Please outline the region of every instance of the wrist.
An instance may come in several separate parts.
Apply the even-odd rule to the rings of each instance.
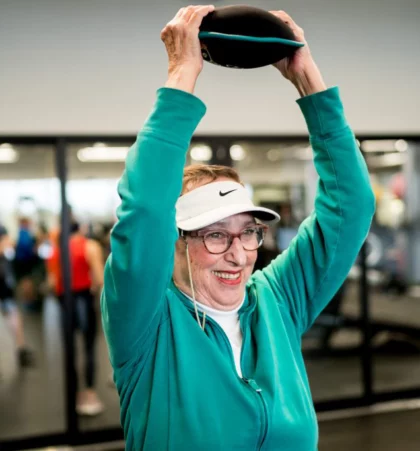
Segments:
[[[292,81],[292,82],[298,91],[301,97],[303,97],[323,91],[327,89],[326,85],[320,72],[318,68],[314,63],[311,67],[307,68]]]
[[[198,76],[193,71],[186,69],[178,69],[169,71],[167,82],[165,83],[165,87],[182,90],[187,92],[193,94]]]

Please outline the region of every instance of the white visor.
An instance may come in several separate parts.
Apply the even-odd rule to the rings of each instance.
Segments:
[[[241,184],[231,181],[225,181],[221,182],[213,182],[195,189],[179,198],[176,204],[176,224],[179,229],[189,231],[200,229],[224,219],[230,216],[242,213],[249,213],[260,220],[264,223],[269,224],[275,223],[279,221],[280,217],[277,213],[269,209],[255,206],[252,201],[247,191]]]

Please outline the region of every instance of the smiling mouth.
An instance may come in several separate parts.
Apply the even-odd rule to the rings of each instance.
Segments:
[[[213,274],[220,278],[228,280],[236,280],[240,278],[241,273],[239,272],[233,273],[217,271],[212,271]]]
[[[212,272],[220,283],[226,285],[235,286],[241,284],[242,280],[242,271],[236,272],[235,272],[213,271]]]

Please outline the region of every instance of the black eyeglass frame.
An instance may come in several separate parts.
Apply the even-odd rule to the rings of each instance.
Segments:
[[[209,231],[203,235],[199,235],[200,230],[196,231],[189,231],[179,230],[181,236],[185,242],[187,237],[190,237],[194,239],[201,239],[205,248],[210,254],[217,255],[223,254],[229,250],[235,238],[239,238],[244,250],[247,251],[253,251],[259,249],[262,245],[264,241],[265,236],[268,229],[268,226],[264,224],[256,224],[251,226],[245,227],[240,233],[236,234],[232,234],[228,232],[222,231],[217,230]],[[213,252],[208,249],[205,238],[209,235],[215,233],[222,233],[228,236],[228,239],[226,247],[223,251],[219,252]],[[241,239],[241,237],[244,231],[250,229],[257,229],[262,232],[256,248],[252,249],[246,249]]]

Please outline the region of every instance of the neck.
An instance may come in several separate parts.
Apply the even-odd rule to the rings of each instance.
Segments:
[[[226,310],[217,309],[208,305],[203,304],[197,301],[196,302],[197,306],[199,310],[214,318],[217,317],[229,317],[232,315],[236,316],[238,313],[243,304],[245,299],[243,299],[241,303],[236,307],[232,309]],[[193,300],[190,296],[183,292],[184,295],[189,298],[190,301],[193,302]]]

